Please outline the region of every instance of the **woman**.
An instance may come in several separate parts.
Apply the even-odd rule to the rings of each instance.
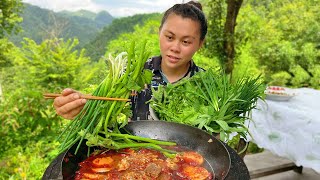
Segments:
[[[174,5],[165,12],[160,25],[159,32],[160,56],[151,58],[146,63],[144,68],[149,69],[154,73],[151,84],[137,96],[132,97],[133,116],[133,120],[146,119],[150,119],[149,114],[149,107],[146,103],[151,97],[151,86],[155,88],[159,85],[164,85],[177,82],[184,78],[190,77],[201,70],[192,60],[193,55],[202,47],[207,31],[207,22],[200,3],[194,1],[190,1],[187,3]],[[68,88],[62,91],[63,96],[57,97],[54,101],[54,106],[58,114],[67,119],[73,119],[81,110],[86,103],[86,99],[81,99],[80,95],[77,91]]]

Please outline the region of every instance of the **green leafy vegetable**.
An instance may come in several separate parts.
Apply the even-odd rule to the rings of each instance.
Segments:
[[[197,127],[211,133],[220,133],[220,137],[222,140],[226,140],[230,133],[237,132],[243,137],[246,137],[247,128],[244,124],[245,120],[249,118],[249,114],[252,109],[255,108],[256,102],[259,98],[263,98],[262,96],[265,88],[261,81],[259,76],[255,78],[246,77],[233,82],[230,81],[228,76],[222,73],[209,69],[208,71],[200,72],[188,79],[183,80],[175,84],[168,84],[166,87],[160,86],[157,91],[153,90],[153,97],[150,101],[150,106],[154,109],[157,114],[159,119],[162,120],[181,123]]]
[[[121,133],[120,129],[128,123],[128,119],[131,115],[130,104],[127,102],[117,101],[88,100],[82,111],[79,114],[68,126],[61,135],[64,139],[59,150],[62,152],[66,150],[76,143],[79,142],[75,154],[85,138],[87,140],[86,144],[89,146],[98,146],[105,147],[109,149],[117,149],[135,147],[148,147],[162,151],[166,153],[171,153],[173,152],[162,148],[159,145],[174,145],[176,143],[159,141],[150,139]],[[92,95],[96,96],[122,98],[128,99],[133,89],[134,90],[139,91],[144,88],[145,84],[150,82],[152,77],[152,72],[149,70],[144,70],[144,65],[150,54],[146,50],[146,42],[139,48],[135,48],[135,43],[132,42],[127,54],[126,52],[121,53],[116,57],[109,55],[108,61],[109,69],[107,77],[101,82]]]

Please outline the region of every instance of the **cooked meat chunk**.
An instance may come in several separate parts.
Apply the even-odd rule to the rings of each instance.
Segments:
[[[131,156],[129,156],[127,160],[129,164],[134,165],[130,167],[132,170],[136,170],[138,171],[143,170],[147,167],[148,163],[152,162],[152,161],[157,159],[158,156],[154,154],[150,153],[141,154],[137,153],[136,153]]]
[[[158,165],[154,163],[149,163],[151,164],[148,164],[145,170],[144,170],[146,174],[150,177],[154,178],[158,177],[162,170],[162,168]]]
[[[130,158],[126,157],[122,159],[121,160],[118,164],[117,169],[118,167],[118,171],[121,171],[126,170],[130,167],[130,163],[128,159]]]
[[[177,157],[177,156],[171,159],[169,157],[166,161],[167,165],[167,167],[173,170],[177,170],[178,168],[177,162],[178,163],[180,161]]]
[[[157,179],[158,180],[173,180],[173,179],[169,173],[166,173],[162,172]]]

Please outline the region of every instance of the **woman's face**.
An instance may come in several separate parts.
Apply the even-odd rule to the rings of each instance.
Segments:
[[[170,14],[160,30],[159,34],[160,46],[160,50],[162,58],[162,64],[161,62],[162,67],[169,69],[174,69],[186,67],[186,66],[192,58],[196,51],[201,47],[204,42],[200,40],[200,23],[188,18],[184,18],[181,16],[174,14]]]

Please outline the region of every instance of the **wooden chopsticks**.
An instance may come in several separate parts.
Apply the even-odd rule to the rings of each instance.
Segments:
[[[101,97],[98,96],[86,95],[81,95],[81,98],[95,100],[102,100],[117,101],[130,101],[130,99],[118,98]],[[62,94],[50,93],[44,93],[43,95],[45,99],[53,99],[57,97],[62,96]]]

